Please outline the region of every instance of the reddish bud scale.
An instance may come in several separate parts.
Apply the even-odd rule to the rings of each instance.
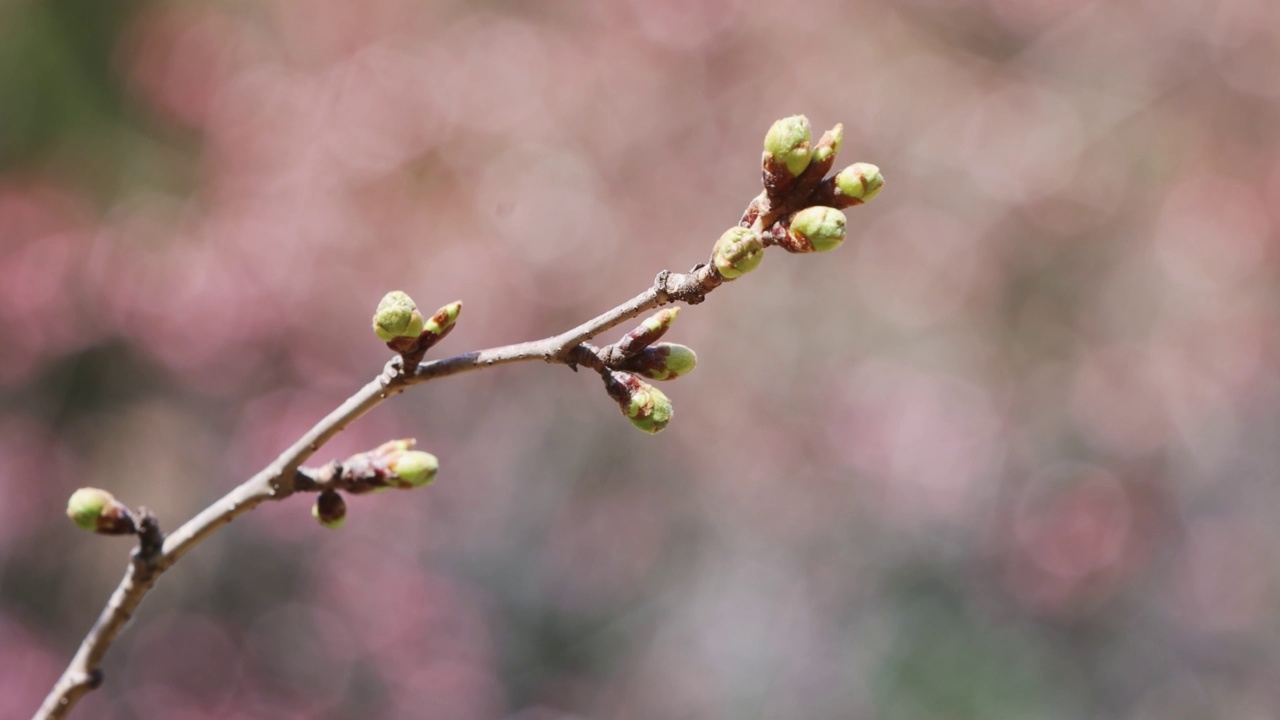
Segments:
[[[663,309],[645,319],[641,325],[627,334],[617,344],[618,351],[624,356],[632,356],[662,338],[670,328],[679,313],[679,307],[672,307]]]

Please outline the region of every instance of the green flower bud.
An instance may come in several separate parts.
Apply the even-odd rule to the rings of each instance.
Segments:
[[[719,273],[725,280],[732,280],[753,270],[758,267],[763,258],[764,246],[759,234],[750,228],[734,227],[722,234],[713,249],[712,262]]]
[[[671,327],[679,313],[679,307],[669,307],[658,311],[644,320],[641,325],[629,333],[616,344],[622,354],[628,356],[636,353],[660,339]]]
[[[131,512],[108,492],[97,488],[80,488],[73,493],[68,500],[67,515],[77,526],[86,531],[109,535],[132,534],[138,530]]]
[[[631,373],[618,371],[611,371],[604,376],[607,392],[618,404],[624,415],[638,428],[650,434],[658,433],[667,426],[673,414],[673,406],[668,397],[658,389]]]
[[[378,306],[373,319],[373,328],[378,337],[385,342],[392,342],[399,338],[409,338],[416,339],[424,330],[425,322],[412,298],[402,291],[393,291],[384,296]]]
[[[337,529],[343,526],[346,520],[346,502],[340,494],[332,490],[324,490],[319,495],[311,511],[314,518],[324,527],[331,529]]]
[[[802,115],[796,115],[776,121],[767,132],[764,143],[766,158],[785,166],[790,175],[797,176],[805,170],[811,159],[811,128],[808,118]]]
[[[878,167],[868,163],[854,163],[844,169],[835,176],[835,184],[842,195],[865,203],[877,195],[884,184],[884,179]]]
[[[438,458],[428,452],[407,450],[394,454],[390,459],[387,466],[391,474],[388,478],[389,485],[403,489],[408,489],[425,486],[434,481],[439,467]]]
[[[793,252],[824,252],[837,248],[845,239],[846,218],[841,211],[830,207],[816,206],[804,209],[794,214],[791,218],[785,240],[780,243],[786,250]]]
[[[662,381],[671,380],[689,374],[696,367],[697,359],[696,353],[690,348],[684,345],[673,343],[657,343],[646,348],[627,360],[622,368],[651,380]]]
[[[812,163],[827,163],[838,153],[843,141],[843,125],[838,123],[821,137],[813,152]]]

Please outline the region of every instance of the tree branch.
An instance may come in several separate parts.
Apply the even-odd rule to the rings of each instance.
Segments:
[[[657,433],[671,416],[667,397],[613,362],[636,361],[646,346],[597,349],[586,341],[649,310],[677,301],[695,305],[722,283],[750,272],[760,263],[766,245],[779,245],[792,254],[831,250],[844,240],[844,217],[837,208],[861,204],[877,193],[883,180],[875,166],[855,163],[823,184],[840,143],[841,125],[830,130],[811,150],[808,120],[798,115],[777,122],[766,137],[763,163],[765,192],[751,202],[738,227],[732,228],[717,241],[709,264],[700,264],[687,273],[660,272],[650,288],[603,314],[556,336],[421,362],[422,355],[449,332],[461,306],[458,302],[443,308],[427,322],[404,293],[388,294],[385,323],[381,304],[374,328],[400,355],[386,364],[382,372],[312,427],[273,462],[166,536],[161,535],[156,519],[143,509],[136,524],[132,513],[103,490],[83,489],[73,496],[67,512],[83,529],[105,533],[134,532],[140,539],[126,572],[70,663],[34,716],[38,719],[65,717],[81,697],[101,683],[103,658],[161,574],[212,533],[267,500],[281,500],[297,492],[319,492],[337,502],[342,511],[320,521],[340,523],[345,510],[334,489],[352,492],[378,487],[367,478],[345,477],[337,462],[316,471],[301,466],[331,438],[386,399],[412,386],[452,375],[513,363],[537,360],[576,367],[582,365],[602,373],[608,391],[638,428]],[[385,470],[366,457],[363,467],[378,484],[386,482]],[[647,331],[651,341],[666,330],[656,326],[632,332],[629,343]],[[655,396],[667,404],[663,417],[653,410]],[[419,481],[407,480],[413,487],[430,481],[419,467]],[[395,441],[386,445],[407,447],[412,441]]]

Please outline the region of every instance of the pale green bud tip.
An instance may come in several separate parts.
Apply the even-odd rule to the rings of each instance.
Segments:
[[[450,328],[455,324],[460,313],[462,305],[462,301],[456,301],[438,309],[434,314],[425,324],[425,329],[435,334],[441,334]]]
[[[388,466],[390,470],[398,481],[398,485],[403,488],[420,487],[430,484],[435,478],[439,467],[438,459],[432,454],[421,451],[406,451],[397,455]]]
[[[796,115],[776,121],[769,130],[764,141],[764,150],[776,161],[784,164],[792,176],[799,175],[808,165],[812,157],[811,140],[811,128],[808,118],[802,115]]]
[[[826,132],[820,140],[816,149],[814,150],[813,157],[813,162],[824,162],[838,153],[841,147],[843,139],[843,125],[838,123],[830,130]]]
[[[67,515],[79,528],[92,532],[97,531],[99,519],[116,503],[115,498],[107,491],[95,488],[80,488],[70,496],[67,508]]]
[[[671,401],[663,392],[645,382],[640,381],[638,386],[631,394],[629,407],[624,411],[635,427],[651,434],[656,434],[665,428],[672,418],[673,408]]]
[[[331,490],[321,492],[311,510],[313,517],[324,527],[331,529],[337,529],[343,526],[346,520],[346,504],[341,495]]]
[[[789,231],[799,244],[811,247],[814,251],[823,252],[835,249],[845,240],[846,218],[841,211],[831,207],[813,206],[797,212],[791,222]]]
[[[884,183],[884,179],[879,168],[875,165],[867,163],[854,163],[843,170],[835,176],[835,183],[843,195],[867,202],[879,193]]]
[[[373,329],[380,339],[386,342],[390,342],[398,338],[417,338],[425,329],[425,321],[413,300],[403,291],[393,291],[384,296],[378,306],[373,319]]]
[[[668,329],[674,322],[679,313],[679,307],[670,307],[661,310],[645,319],[642,324],[645,328],[651,331],[656,331]]]
[[[713,250],[713,263],[720,275],[727,280],[732,280],[753,270],[758,267],[763,258],[764,246],[760,236],[750,228],[734,227],[724,233],[717,242]]]

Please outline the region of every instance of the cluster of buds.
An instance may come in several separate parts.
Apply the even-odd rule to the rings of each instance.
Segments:
[[[413,299],[403,291],[394,291],[385,295],[380,302],[372,320],[373,330],[388,347],[405,358],[407,367],[420,361],[427,351],[446,336],[453,329],[463,304],[459,300],[441,307],[429,318],[424,318]]]
[[[739,224],[722,235],[713,248],[711,262],[722,280],[734,280],[758,267],[768,246],[775,245],[793,253],[825,252],[840,246],[845,238],[846,219],[842,210],[868,201],[880,191],[884,181],[878,167],[867,163],[854,163],[828,178],[843,141],[843,126],[838,124],[813,143],[811,125],[806,117],[798,115],[776,121],[765,136],[762,164],[763,193],[754,200]]]
[[[646,319],[637,327],[612,346],[603,349],[602,354],[612,359],[610,363],[599,368],[607,392],[618,404],[624,415],[638,428],[650,434],[660,432],[671,420],[673,409],[670,399],[646,380],[667,381],[689,374],[696,366],[696,353],[689,347],[676,343],[658,342],[667,332],[678,315],[679,307],[661,309]]]
[[[387,442],[372,450],[354,455],[337,465],[333,484],[352,494],[381,492],[391,489],[412,489],[427,486],[435,480],[439,466],[438,458],[430,453],[413,449],[416,439],[399,439]],[[335,529],[344,525],[347,505],[335,487],[328,487],[320,493],[311,513],[323,527]]]

